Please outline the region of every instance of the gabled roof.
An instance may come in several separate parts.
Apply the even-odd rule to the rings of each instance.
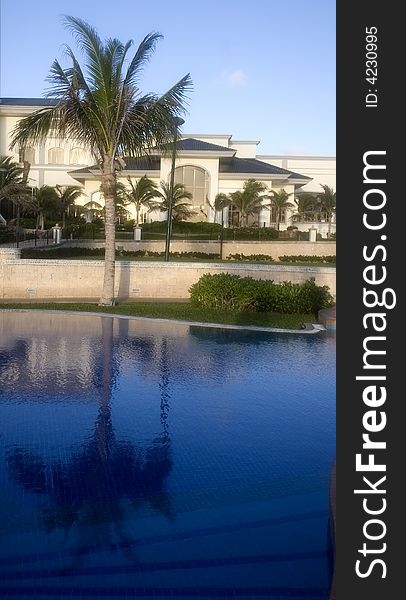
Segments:
[[[205,155],[212,157],[217,157],[226,156],[231,157],[236,154],[236,150],[232,148],[193,138],[185,138],[183,139],[179,139],[176,143],[176,151],[178,155],[201,156]],[[152,150],[152,152],[157,155],[162,155],[162,150],[155,146]],[[164,146],[168,153],[173,149],[173,141]]]
[[[304,176],[271,164],[260,161],[256,159],[246,159],[233,156],[219,157],[219,174],[225,174],[236,175],[240,174],[256,176],[275,176],[279,179],[284,179],[299,180],[304,182],[311,181],[310,177]],[[160,167],[160,156],[155,155],[153,156],[144,156],[137,158],[132,158],[126,157],[124,160],[126,165],[122,173],[124,175],[130,171],[149,172],[155,171],[159,175]],[[190,138],[179,142],[179,147],[186,152],[203,151],[203,147],[209,147],[207,151],[212,152],[214,147],[216,150],[223,147]],[[96,165],[75,170],[68,172],[72,177],[83,179],[88,174],[96,175],[100,173],[99,167]],[[228,151],[229,149],[223,148]]]
[[[187,153],[201,152],[216,153],[224,152],[225,156],[219,156],[219,174],[226,175],[228,174],[237,176],[263,176],[268,179],[273,176],[277,179],[289,179],[294,183],[306,184],[311,178],[274,165],[252,158],[239,158],[230,153],[229,148],[205,142],[192,138],[187,138],[178,141],[177,148],[178,152]],[[161,158],[157,153],[152,156],[144,156],[137,158],[124,158],[126,165],[121,175],[134,171],[149,173],[154,172],[159,175]],[[69,173],[73,178],[82,179],[86,178],[86,174],[94,176],[100,174],[99,166],[96,165],[71,171]]]
[[[211,152],[224,152],[228,153],[232,152],[235,153],[234,149],[215,144],[202,141],[197,139],[191,138],[186,138],[178,141],[176,146],[178,151],[195,151],[202,152],[206,151]]]

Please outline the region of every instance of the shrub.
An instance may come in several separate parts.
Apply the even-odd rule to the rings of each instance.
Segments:
[[[246,255],[238,253],[234,254],[230,254],[228,257],[227,255],[227,260],[245,261],[264,262],[273,262],[274,260],[271,256],[262,254],[256,254]]]
[[[206,308],[231,309],[239,311],[246,310],[254,310],[256,298],[256,281],[249,277],[241,278],[240,276],[227,273],[215,275],[205,274],[198,281],[190,287],[191,298],[191,302],[197,306]]]
[[[125,232],[124,231],[132,233],[135,226],[135,219],[130,219],[121,223],[116,226],[116,230],[117,232],[121,231]]]
[[[261,240],[273,240],[278,239],[279,233],[276,229],[271,227],[267,228],[249,227],[243,227],[239,228],[225,228],[223,231],[223,235],[224,239],[229,240],[252,240],[256,241]]]
[[[172,226],[172,233],[198,234],[205,233],[209,234],[212,233],[220,233],[221,229],[221,224],[206,222],[205,221],[195,222],[181,221],[183,222],[174,222]],[[145,223],[141,225],[143,232],[165,233],[167,225],[165,221],[155,221],[150,223]]]
[[[298,262],[309,262],[330,263],[336,263],[336,255],[321,256],[301,255],[285,255],[283,256],[279,256],[278,258],[280,262],[292,262],[290,263]]]
[[[333,299],[327,286],[320,287],[316,285],[313,278],[302,284],[296,284],[289,282],[283,282],[277,285],[271,280],[256,280],[250,277],[244,277],[226,273],[224,274],[204,274],[190,289],[191,301],[194,305],[206,308],[214,308],[228,310],[245,311],[249,310],[261,312],[298,313],[311,313],[316,314],[321,309],[332,305]]]

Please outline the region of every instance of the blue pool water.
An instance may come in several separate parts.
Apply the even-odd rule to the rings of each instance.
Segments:
[[[104,317],[45,313],[0,313],[0,594],[7,598],[268,598],[277,599],[328,598],[330,577],[328,485],[335,452],[335,337],[330,334],[267,334]]]

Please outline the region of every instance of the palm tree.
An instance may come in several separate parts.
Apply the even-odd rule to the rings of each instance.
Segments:
[[[141,208],[145,207],[149,209],[154,205],[154,200],[159,194],[155,183],[145,175],[134,184],[133,180],[129,177],[127,177],[127,181],[130,187],[126,187],[123,183],[117,183],[117,200],[122,202],[123,206],[134,205],[136,213],[135,225],[138,227]]]
[[[28,162],[23,168],[10,156],[2,155],[0,158],[0,207],[3,201],[8,201],[12,203],[16,209],[16,227],[19,228],[20,213],[24,210],[31,198],[29,189],[26,184],[28,179],[29,167]]]
[[[244,182],[242,191],[240,190],[234,192],[229,195],[231,202],[238,210],[240,214],[239,223],[242,226],[246,226],[248,217],[249,215],[258,214],[263,207],[263,200],[269,197],[263,194],[267,190],[267,186],[261,182],[253,179],[250,179]]]
[[[279,230],[280,221],[282,214],[282,210],[289,208],[294,208],[294,205],[288,201],[289,197],[293,194],[287,192],[283,189],[279,191],[273,190],[270,191],[271,196],[270,197],[271,202],[268,208],[274,207],[276,210],[276,229]]]
[[[225,208],[229,206],[231,202],[231,200],[230,196],[224,193],[218,193],[215,198],[214,204],[214,208],[216,211],[220,211]]]
[[[168,352],[165,339],[161,351],[160,371],[162,375],[160,413],[162,429],[147,446],[118,437],[112,419],[112,394],[118,369],[115,357],[113,319],[103,318],[101,322],[102,331],[99,360],[99,377],[96,383],[99,393],[99,408],[92,434],[85,439],[78,450],[64,460],[44,457],[25,448],[15,446],[8,456],[8,468],[13,481],[31,494],[47,496],[47,501],[41,510],[43,528],[49,533],[57,529],[65,529],[65,540],[75,524],[79,538],[85,536],[90,523],[105,522],[104,536],[112,535],[111,528],[115,528],[120,540],[118,547],[132,551],[137,544],[129,538],[122,525],[125,512],[129,507],[135,513],[146,505],[170,521],[174,520],[175,510],[164,484],[173,469],[171,441],[168,425],[170,402],[170,373],[168,361]],[[97,508],[101,503],[110,509],[101,516]],[[133,553],[129,557],[133,563],[137,556]],[[106,536],[102,543],[112,542]],[[84,548],[87,544],[78,544]]]
[[[76,200],[83,195],[83,189],[79,186],[64,186],[56,185],[55,188],[57,194],[59,198],[59,202],[62,213],[62,229],[66,228],[65,227],[66,215],[68,211],[70,206],[74,205]]]
[[[157,33],[147,34],[130,60],[128,54],[133,42],[122,43],[117,39],[101,40],[94,28],[79,18],[67,16],[65,20],[66,26],[72,32],[84,57],[84,71],[71,48],[67,46],[66,53],[72,65],[64,70],[56,59],[53,63],[47,80],[51,83],[47,94],[56,100],[55,105],[35,111],[18,122],[12,134],[12,147],[18,145],[24,149],[27,145],[45,141],[51,130],[61,138],[86,147],[94,156],[100,168],[102,189],[105,201],[105,264],[103,286],[100,301],[101,305],[115,305],[114,291],[115,269],[115,202],[117,174],[125,165],[123,155],[135,157],[146,154],[154,146],[162,148],[172,140],[177,127],[175,119],[185,112],[184,104],[185,96],[192,84],[188,73],[161,97],[151,93],[142,95],[138,86],[143,69],[150,58],[161,35]]]
[[[331,233],[331,226],[332,216],[336,209],[336,192],[334,192],[333,188],[325,184],[320,184],[324,191],[318,197],[321,206],[321,210],[324,211],[327,216],[328,224],[328,237]]]
[[[184,200],[193,200],[193,195],[189,192],[188,192],[183,184],[178,183],[173,185],[172,210],[172,221],[177,222],[187,219],[196,214],[196,211],[192,210],[190,202],[184,202]],[[161,185],[162,191],[157,191],[157,196],[160,200],[158,202],[151,204],[151,210],[158,209],[162,212],[167,212],[171,195],[170,184],[163,181],[161,181]]]
[[[86,222],[91,222],[95,218],[101,218],[104,214],[104,209],[101,204],[94,200],[90,200],[81,207],[77,207],[79,214],[83,214]]]
[[[319,210],[318,209],[319,204],[317,198],[315,194],[310,192],[303,192],[295,198],[295,203],[297,208],[297,212],[292,216],[292,220],[298,220],[302,222],[311,220],[312,221],[316,219],[318,215]]]
[[[29,204],[31,210],[36,216],[36,229],[45,230],[45,217],[57,217],[59,210],[59,199],[58,194],[55,188],[47,185],[44,185],[39,188],[33,188],[32,192],[31,200]]]

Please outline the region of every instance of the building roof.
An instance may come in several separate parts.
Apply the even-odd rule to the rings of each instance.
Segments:
[[[286,179],[310,181],[311,178],[256,159],[246,159],[233,156],[219,157],[219,173],[226,174],[230,174],[265,175],[285,176]],[[160,157],[156,155],[152,156],[143,156],[139,158],[131,158],[127,157],[124,159],[126,164],[123,173],[134,171],[160,171]],[[210,143],[202,142],[195,139],[189,138],[184,140],[180,140],[178,144],[178,150],[182,150],[185,152],[206,151],[211,152],[221,150],[229,151],[230,149]],[[70,171],[70,175],[74,177],[81,176],[92,173],[99,172],[99,168],[96,164],[92,166]]]
[[[193,138],[186,138],[178,141],[176,145],[178,151],[203,152],[205,151],[210,152],[224,152],[228,153],[232,152],[235,153],[235,150],[231,148],[211,143],[206,142]],[[171,145],[168,146],[171,147]]]
[[[124,160],[126,165],[123,171],[124,174],[130,171],[160,171],[160,158],[156,156],[150,157],[145,156],[138,158],[134,158],[126,157]],[[92,165],[94,166],[85,167],[68,172],[73,177],[79,176],[96,172],[100,174],[100,169],[98,165]]]
[[[220,158],[219,165],[219,173],[228,173],[233,174],[242,173],[264,175],[286,175],[286,178],[310,180],[311,178],[301,175],[274,165],[269,164],[255,159],[248,159],[234,157],[230,158]]]
[[[0,98],[0,105],[19,106],[51,106],[57,104],[58,100],[54,98]]]

